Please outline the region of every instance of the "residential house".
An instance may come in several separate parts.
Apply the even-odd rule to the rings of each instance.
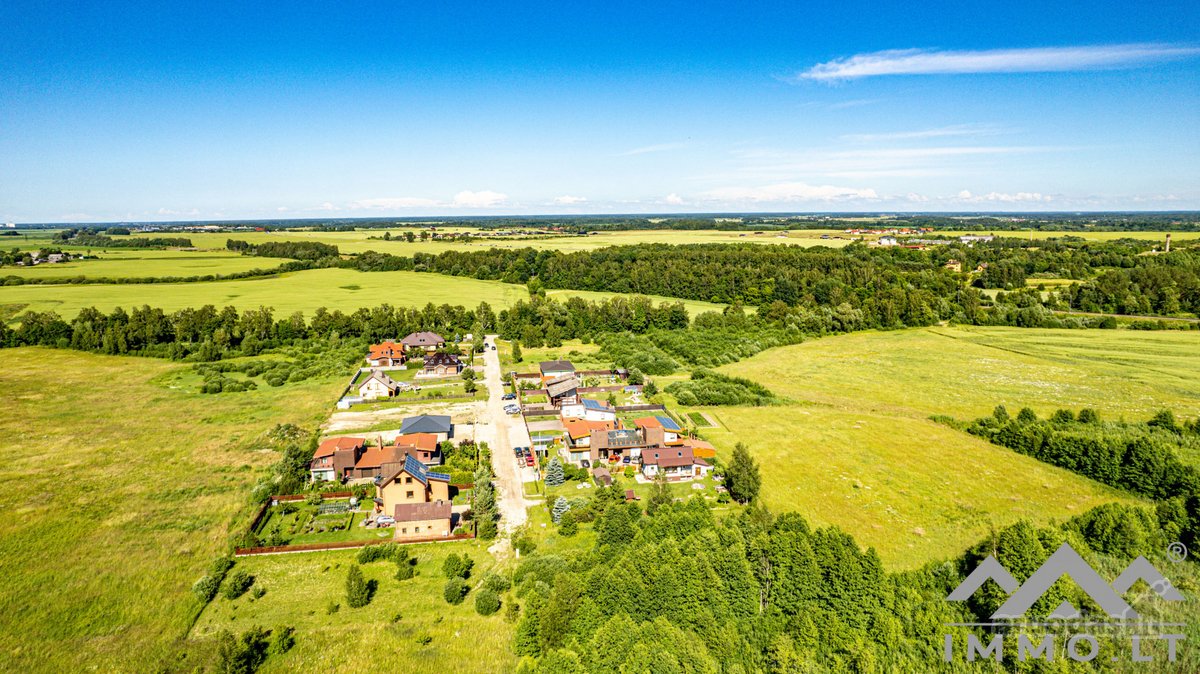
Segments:
[[[463,367],[458,355],[439,352],[425,356],[421,376],[433,377],[448,376],[453,376],[460,373]]]
[[[361,380],[354,385],[360,398],[367,400],[379,399],[394,396],[402,389],[401,385],[379,370],[372,370],[369,376]]]
[[[659,428],[663,429],[663,444],[670,445],[683,444],[683,439],[685,435],[682,430],[676,422],[668,416],[662,415],[645,417],[634,420],[634,424],[639,429],[654,428]]]
[[[431,434],[437,437],[439,443],[446,441],[453,436],[453,426],[450,415],[422,415],[418,416],[405,418],[402,422],[399,435],[424,434]]]
[[[958,273],[962,271],[962,264],[960,260],[954,259],[949,259],[944,265],[944,269],[950,270],[950,271]]]
[[[403,338],[401,342],[405,350],[414,349],[421,349],[428,353],[433,353],[445,345],[445,341],[441,336],[436,333],[430,332],[414,332]]]
[[[320,443],[310,463],[310,476],[315,481],[333,481],[342,479],[352,472],[355,465],[365,449],[366,443],[364,439],[351,437],[337,437],[327,439]]]
[[[963,235],[959,237],[959,241],[965,244],[972,245],[977,242],[991,242],[996,237],[993,235]]]
[[[373,479],[381,476],[383,466],[387,464],[398,464],[404,461],[406,455],[413,457],[428,467],[441,465],[443,459],[436,435],[427,433],[397,436],[393,444],[389,445],[382,444],[370,446],[363,452],[354,465],[352,471],[347,471],[347,476],[356,479]]]
[[[549,400],[553,406],[561,408],[564,403],[568,403],[577,402],[579,383],[577,378],[572,374],[563,374],[555,377],[546,382],[545,387]]]
[[[574,366],[570,361],[562,360],[556,360],[554,361],[545,361],[539,363],[539,370],[544,381],[568,375],[574,376],[576,371]]]
[[[584,411],[583,418],[590,421],[616,421],[616,412],[614,408],[605,401],[601,401],[592,399],[583,399],[582,403]]]
[[[402,463],[390,463],[382,465],[382,475],[376,482],[375,513],[380,514],[390,514],[395,520],[395,537],[399,539],[420,537],[449,536],[452,530],[452,510],[448,474],[433,472],[411,455],[406,455]]]
[[[567,459],[578,466],[585,459],[590,459],[591,431],[606,431],[617,430],[617,421],[589,421],[577,418],[572,418],[563,420],[564,432],[566,440],[564,448],[567,453]]]
[[[716,452],[715,448],[711,443],[695,438],[685,438],[683,444],[691,449],[695,457],[703,459],[711,463],[716,456]]]
[[[428,467],[437,466],[443,464],[443,457],[440,447],[439,435],[435,433],[422,432],[403,435],[398,435],[392,446],[396,448],[400,453],[412,456]]]
[[[653,479],[661,473],[665,476],[668,481],[684,481],[708,475],[711,471],[711,465],[703,459],[697,458],[689,447],[673,447],[669,448],[648,448],[641,453],[642,473],[648,478]]]
[[[645,448],[664,446],[662,427],[648,427],[643,429],[619,429],[609,430],[593,429],[590,433],[587,458],[591,466],[602,465],[606,462],[611,463],[636,464]]]
[[[403,345],[392,341],[386,341],[379,344],[371,345],[367,357],[368,364],[373,367],[392,367],[402,365],[406,359]]]

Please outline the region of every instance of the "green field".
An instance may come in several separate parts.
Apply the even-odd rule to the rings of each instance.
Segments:
[[[219,596],[203,613],[193,633],[202,638],[222,628],[237,632],[256,624],[266,627],[289,625],[296,627],[297,646],[283,657],[271,658],[259,673],[303,671],[336,672],[512,672],[517,664],[510,647],[514,627],[499,614],[484,618],[475,612],[471,593],[462,604],[453,607],[443,600],[441,563],[449,553],[469,553],[476,562],[470,582],[473,586],[494,565],[483,544],[472,542],[413,545],[408,550],[418,559],[417,577],[403,581],[394,580],[395,564],[384,560],[362,566],[366,578],[378,581],[378,589],[369,605],[355,610],[346,606],[344,583],[349,564],[354,563],[354,551],[263,556],[239,559],[237,567],[255,575],[255,583],[268,591],[256,601],[248,594],[232,601]],[[327,613],[330,603],[341,604],[336,614]],[[422,636],[432,637],[428,644],[418,642]]]
[[[701,431],[726,457],[736,441],[747,443],[763,465],[765,501],[775,509],[797,510],[817,521],[842,526],[863,544],[874,546],[891,567],[908,567],[954,554],[983,537],[989,529],[1026,517],[1041,522],[1073,516],[1119,495],[1108,488],[927,420],[934,413],[966,419],[988,414],[998,402],[1014,411],[1027,404],[1044,416],[1059,407],[1094,407],[1107,417],[1142,418],[1165,406],[1187,415],[1194,415],[1200,396],[1200,335],[1193,333],[1045,330],[1006,328],[935,328],[831,337],[768,351],[720,370],[761,382],[793,402],[779,407],[706,409],[722,426]]]
[[[85,307],[94,306],[105,311],[118,307],[149,305],[169,311],[211,304],[218,306],[230,305],[243,309],[272,306],[279,317],[298,311],[309,313],[322,306],[350,313],[359,308],[389,303],[394,306],[423,306],[429,303],[475,306],[485,300],[498,310],[530,296],[524,286],[499,282],[416,272],[361,272],[343,269],[318,269],[267,277],[226,281],[168,284],[29,285],[0,287],[0,305],[27,305],[26,310],[55,311],[69,319]],[[553,295],[561,299],[574,295],[596,300],[617,294],[579,291],[553,291]],[[690,313],[721,309],[724,305],[702,302],[684,301]],[[657,301],[675,301],[668,298],[651,298]]]
[[[82,277],[93,278],[136,278],[228,274],[258,269],[271,269],[289,261],[275,258],[259,258],[225,253],[166,250],[110,249],[94,249],[90,252],[101,259],[74,260],[57,264],[44,264],[31,267],[12,266],[0,268],[0,276],[18,276],[23,278],[58,279]]]
[[[276,452],[262,449],[261,435],[280,421],[314,428],[345,381],[340,378],[227,395],[204,395],[166,386],[172,372],[187,366],[149,359],[101,356],[69,351],[23,348],[0,350],[0,378],[6,410],[0,418],[4,457],[0,486],[0,571],[7,580],[0,588],[0,601],[7,609],[0,626],[0,649],[8,671],[157,671],[159,663],[176,660],[198,607],[189,587],[224,549],[231,524],[249,516],[248,492],[260,468],[277,460]]]

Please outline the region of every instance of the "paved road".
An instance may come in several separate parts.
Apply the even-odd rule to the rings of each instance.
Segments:
[[[527,519],[526,509],[528,505],[523,494],[521,471],[517,467],[512,450],[513,446],[530,446],[529,436],[524,424],[518,416],[508,415],[503,409],[505,402],[500,397],[506,392],[502,380],[498,351],[490,350],[497,336],[489,335],[485,337],[488,347],[484,354],[484,380],[489,392],[485,413],[476,428],[476,437],[487,441],[492,453],[494,470],[497,477],[497,503],[501,518],[500,527],[502,532],[509,532],[525,523]]]

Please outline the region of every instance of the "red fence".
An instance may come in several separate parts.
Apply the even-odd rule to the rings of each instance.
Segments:
[[[461,534],[441,537],[430,537],[376,540],[368,540],[276,546],[267,546],[248,548],[235,548],[234,554],[238,557],[258,555],[351,549],[386,543],[394,543],[405,544],[414,543],[443,542],[469,540],[476,537],[471,534]]]

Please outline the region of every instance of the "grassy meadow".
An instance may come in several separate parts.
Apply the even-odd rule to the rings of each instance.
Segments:
[[[112,249],[92,249],[89,251],[100,259],[75,260],[57,264],[44,264],[31,267],[10,266],[0,269],[0,276],[16,276],[28,279],[111,278],[136,278],[228,274],[248,271],[254,269],[272,269],[288,261],[276,258],[257,258],[230,253],[171,250]]]
[[[276,461],[276,452],[262,449],[258,439],[276,423],[289,422],[311,428],[324,418],[344,380],[319,380],[237,394],[204,395],[166,385],[174,371],[188,366],[156,360],[43,349],[0,349],[0,384],[6,409],[0,420],[3,454],[0,484],[0,571],[6,579],[0,590],[6,613],[0,624],[0,657],[7,671],[156,671],[158,663],[176,660],[198,605],[189,588],[226,545],[229,525],[249,515],[248,493],[261,468]]]
[[[927,420],[934,413],[966,419],[987,414],[1000,402],[1014,412],[1028,405],[1044,416],[1060,407],[1093,407],[1109,418],[1144,418],[1162,407],[1193,415],[1200,400],[1200,334],[1182,332],[1084,331],[1005,328],[932,328],[838,336],[770,350],[720,370],[762,383],[791,402],[777,407],[705,409],[721,426],[701,431],[727,457],[736,441],[746,442],[762,463],[765,501],[775,509],[797,510],[822,523],[837,524],[878,550],[888,566],[901,568],[952,555],[985,536],[989,529],[1026,517],[1040,522],[1067,518],[1120,496],[1114,490]]]
[[[449,553],[468,554],[476,561],[469,582],[473,588],[494,564],[483,543],[472,541],[416,545],[407,548],[417,559],[417,577],[400,582],[394,578],[396,565],[388,560],[362,565],[365,578],[379,583],[370,605],[356,609],[346,606],[345,579],[349,566],[355,563],[355,550],[240,558],[235,568],[247,571],[267,593],[256,600],[248,593],[233,601],[219,596],[207,607],[194,628],[193,635],[202,639],[223,628],[237,633],[257,624],[268,628],[285,624],[296,628],[297,645],[284,656],[270,658],[259,674],[297,671],[346,672],[384,671],[407,672],[512,672],[517,664],[510,645],[514,627],[500,613],[484,618],[474,610],[474,589],[462,604],[452,607],[443,598],[442,562]],[[331,603],[340,605],[335,613],[329,613]]]

